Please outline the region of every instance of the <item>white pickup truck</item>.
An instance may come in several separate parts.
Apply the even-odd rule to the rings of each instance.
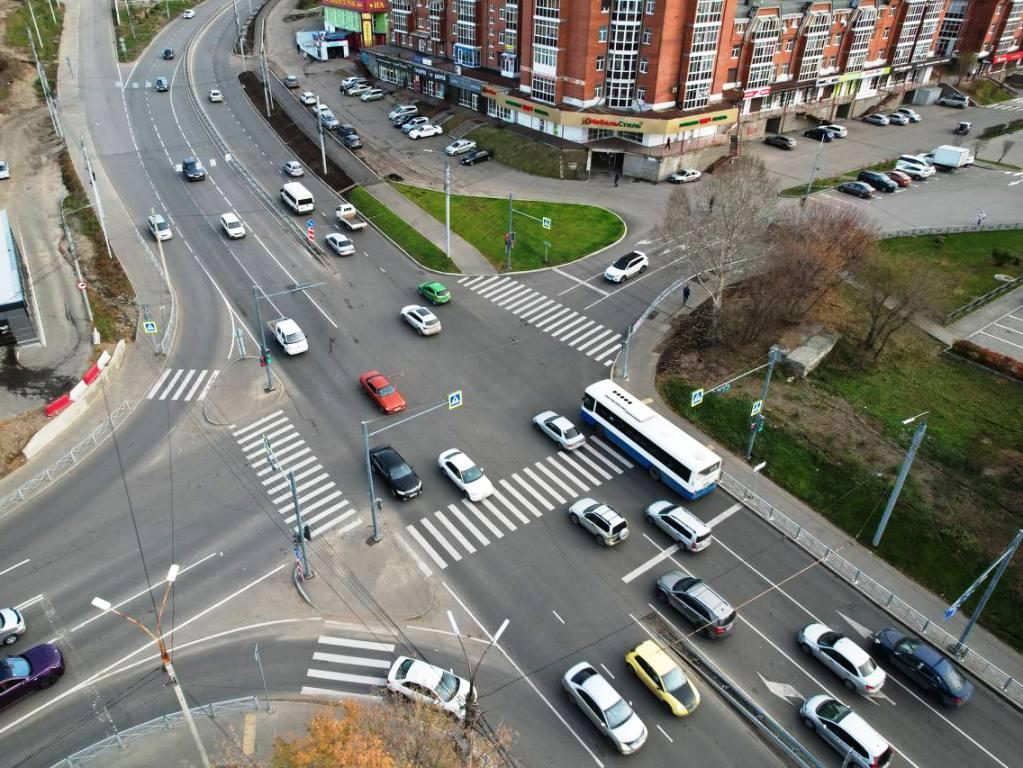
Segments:
[[[267,321],[267,326],[276,340],[288,355],[295,355],[308,351],[308,342],[302,330],[294,320],[282,317],[276,320]]]
[[[351,231],[361,230],[367,226],[366,220],[360,215],[355,206],[349,203],[343,202],[336,207],[336,215],[337,221]]]

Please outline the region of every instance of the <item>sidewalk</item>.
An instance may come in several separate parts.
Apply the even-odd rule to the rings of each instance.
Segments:
[[[715,452],[722,456],[726,471],[741,484],[766,501],[804,531],[815,537],[861,571],[950,635],[958,638],[970,618],[961,611],[948,621],[943,618],[950,599],[930,593],[827,520],[818,512],[756,472],[744,459],[717,444],[715,439],[699,430],[695,425],[676,416],[673,421],[682,421],[686,431],[705,445],[713,445]],[[662,414],[672,414],[672,409],[660,396],[655,387],[656,366],[659,353],[654,350],[670,327],[659,318],[645,323],[632,341],[629,368],[630,378],[626,385],[629,390],[641,398],[651,398]],[[1017,680],[1023,679],[1023,656],[977,624],[968,640],[969,649]],[[705,299],[706,295],[699,291],[693,298]],[[691,300],[689,313],[694,306]],[[671,315],[661,315],[667,320]]]

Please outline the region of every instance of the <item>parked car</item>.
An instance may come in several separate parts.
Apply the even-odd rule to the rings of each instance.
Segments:
[[[956,93],[952,93],[941,96],[936,103],[939,105],[954,107],[964,109],[969,105],[969,97],[964,94]]]
[[[854,765],[863,768],[887,768],[891,763],[894,753],[893,749],[870,725],[841,702],[826,695],[816,695],[805,700],[800,710],[800,714],[805,724],[823,738],[845,761],[844,765]]]
[[[574,665],[565,672],[562,679],[563,685],[571,698],[581,710],[621,754],[632,754],[641,748],[647,739],[648,733],[645,726],[629,705],[597,671],[592,665],[584,661]]]
[[[342,137],[347,136],[351,134],[357,134],[357,130],[353,126],[349,124],[341,124],[336,130],[337,134]]]
[[[699,706],[701,700],[697,688],[670,655],[658,644],[651,640],[645,640],[626,654],[625,661],[637,676],[669,710],[672,714],[678,717],[687,716]]]
[[[886,680],[885,673],[862,648],[846,637],[838,633],[821,623],[810,623],[797,633],[797,641],[804,652],[814,657],[842,679],[843,683],[849,690],[866,695],[874,695],[880,692]]]
[[[360,100],[363,102],[369,102],[384,99],[385,93],[382,89],[376,88],[370,88],[360,93]]]
[[[570,522],[583,528],[593,535],[599,545],[610,547],[625,540],[629,534],[627,521],[617,512],[607,505],[587,497],[576,501],[567,509]]]
[[[48,688],[64,674],[65,668],[63,657],[59,649],[51,644],[42,644],[29,649],[19,656],[8,656],[0,662],[0,709],[7,707],[34,691]]]
[[[683,549],[695,553],[703,550],[710,546],[713,540],[710,528],[698,518],[683,507],[666,500],[660,500],[649,505],[644,512],[647,522],[661,529]]]
[[[901,187],[907,187],[911,185],[912,181],[911,177],[907,174],[898,170],[887,171],[887,176],[897,183]]]
[[[833,133],[824,127],[814,127],[803,132],[804,137],[817,141],[822,141],[829,144],[834,138]]]
[[[870,185],[863,182],[854,181],[840,184],[837,188],[840,192],[864,199],[872,198],[873,194],[873,189]]]
[[[863,117],[863,121],[872,124],[882,126],[887,126],[890,122],[887,116],[879,113],[873,113]]]
[[[348,76],[350,77],[343,78],[340,82],[340,87],[342,90],[356,84],[361,83],[365,83],[367,82],[366,78],[359,76]]]
[[[340,124],[335,115],[329,111],[324,111],[320,113],[320,121],[324,129],[331,130],[336,129]]]
[[[173,235],[169,224],[161,214],[154,214],[148,217],[148,227],[150,232],[156,240],[160,241],[172,239]]]
[[[417,293],[435,306],[448,303],[451,299],[450,291],[441,283],[436,281],[429,281],[417,285]]]
[[[371,466],[381,476],[395,498],[404,501],[409,500],[422,493],[423,484],[411,465],[403,459],[399,453],[389,445],[374,447],[369,453]]]
[[[309,107],[311,112],[315,115],[317,114],[330,113],[331,111],[329,106],[325,104],[314,101]]]
[[[171,48],[168,47],[163,49],[162,54],[162,58],[165,60],[173,60],[175,57],[175,51]]]
[[[400,655],[393,663],[388,672],[387,679],[387,689],[412,700],[440,708],[458,719],[464,719],[471,687],[469,682],[442,668],[429,664],[424,661]],[[473,699],[477,694],[472,689]]]
[[[360,137],[355,133],[344,134],[341,140],[343,145],[347,148],[351,150],[362,148],[363,144]]]
[[[9,179],[11,175],[9,164],[4,160],[0,160],[0,180],[5,179]]]
[[[167,92],[169,89],[169,82],[167,78],[163,77],[158,77],[155,81],[154,85],[156,92]]]
[[[933,176],[936,172],[934,168],[930,165],[913,163],[908,161],[901,160],[897,162],[895,167],[897,171],[904,173],[914,179],[919,180],[925,179]]]
[[[912,109],[907,107],[901,107],[895,110],[895,113],[903,115],[908,118],[911,122],[916,123],[921,121],[921,116]]]
[[[201,162],[197,158],[190,157],[183,160],[182,165],[182,172],[186,179],[190,181],[202,180],[206,178],[206,172]]]
[[[11,608],[0,609],[0,643],[5,646],[13,645],[26,632],[26,623],[22,614],[17,609]]]
[[[844,138],[848,136],[848,129],[844,126],[836,124],[829,124],[821,126],[832,133],[835,138]]]
[[[414,104],[409,104],[407,105],[396,105],[388,114],[388,119],[393,120],[400,115],[406,115],[413,116],[418,114],[418,107]]]
[[[450,144],[444,150],[447,155],[452,156],[468,152],[477,147],[476,142],[470,139],[456,139]]]
[[[218,89],[210,89],[208,93],[208,98],[211,103],[220,103],[224,101],[223,93]]]
[[[368,82],[363,81],[354,84],[345,89],[344,93],[349,96],[360,96],[370,90],[372,89]]]
[[[400,316],[403,320],[414,328],[422,336],[440,333],[442,326],[438,318],[428,308],[417,305],[409,305],[402,308],[400,312]]]
[[[532,422],[537,429],[554,441],[562,448],[566,450],[573,450],[582,446],[587,439],[574,424],[567,418],[558,414],[554,411],[548,410],[534,416]]]
[[[443,133],[442,126],[428,123],[414,128],[408,133],[409,138],[414,140],[422,138],[435,136]]]
[[[671,174],[668,178],[669,183],[682,184],[698,181],[702,177],[702,173],[696,169],[688,168],[684,168]]]
[[[974,685],[962,675],[949,659],[919,639],[908,636],[894,628],[886,628],[875,633],[873,640],[875,653],[884,661],[893,665],[925,690],[937,697],[944,705],[955,707],[961,706],[972,696]]]
[[[284,164],[282,169],[285,174],[291,177],[300,177],[304,175],[304,170],[302,166],[298,161],[292,160],[293,161],[288,161]]]
[[[649,259],[644,252],[634,251],[619,258],[606,269],[603,275],[605,280],[616,283],[620,283],[645,271],[649,265]]]
[[[885,174],[877,171],[863,170],[857,175],[857,181],[864,182],[868,184],[876,190],[888,193],[894,192],[900,186]]]
[[[351,239],[345,235],[339,232],[333,232],[326,235],[325,242],[330,249],[339,256],[345,256],[354,255],[355,251],[355,246]]]
[[[477,148],[467,153],[460,161],[462,165],[471,166],[481,162],[489,161],[493,156],[492,150]]]
[[[788,150],[796,148],[797,142],[790,137],[779,134],[766,136],[764,140],[766,144]]]
[[[465,493],[470,502],[478,502],[490,496],[494,491],[493,485],[484,473],[484,469],[478,466],[465,454],[457,449],[449,449],[438,455],[438,465],[440,469],[461,491]]]
[[[407,408],[405,399],[385,375],[376,370],[371,370],[360,375],[359,380],[360,388],[373,400],[383,413],[389,415],[403,411]]]
[[[230,239],[244,238],[246,232],[242,223],[235,214],[231,212],[227,212],[220,216],[220,222],[224,231]]]
[[[299,87],[299,80],[297,76],[290,74],[285,77],[283,82],[286,87],[290,89],[294,89]]]
[[[195,17],[195,13],[194,9],[185,9],[182,14],[182,19],[192,19]]]
[[[911,122],[909,117],[898,112],[894,112],[887,115],[890,124],[893,124],[903,126],[907,125]]]
[[[657,580],[657,596],[660,601],[669,604],[677,610],[703,634],[709,638],[722,638],[732,633],[736,616],[736,612],[726,600],[701,579],[687,575],[679,570],[671,570]]]
[[[310,91],[304,91],[299,96],[299,101],[304,105],[312,107],[317,103],[317,97],[315,93]]]
[[[429,117],[418,115],[411,115],[403,114],[394,119],[395,127],[400,127],[401,131],[407,135],[416,127],[429,124]]]

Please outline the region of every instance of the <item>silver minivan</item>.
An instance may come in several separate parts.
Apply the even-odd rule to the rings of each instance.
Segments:
[[[969,104],[969,97],[964,94],[950,93],[939,98],[937,102],[938,105],[954,107],[965,109]]]

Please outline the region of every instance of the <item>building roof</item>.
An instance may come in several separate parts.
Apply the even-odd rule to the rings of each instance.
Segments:
[[[0,208],[0,308],[10,305],[23,303],[25,299],[16,247],[6,210]]]

